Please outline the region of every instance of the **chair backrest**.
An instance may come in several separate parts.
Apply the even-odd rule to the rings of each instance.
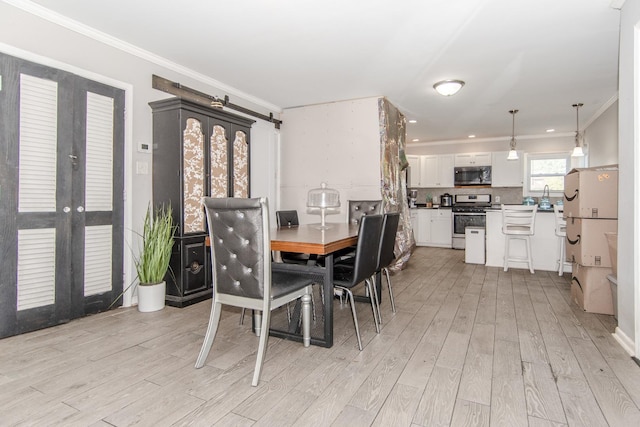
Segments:
[[[299,226],[299,221],[298,217],[297,210],[281,210],[276,212],[277,227],[295,226]]]
[[[247,298],[264,299],[270,298],[270,281],[271,271],[269,221],[267,202],[265,198],[244,199],[240,198],[216,198],[204,197],[203,202],[207,217],[211,248],[211,256],[214,294],[224,294]]]
[[[366,215],[378,214],[382,214],[382,200],[349,200],[348,223],[356,225],[360,223],[361,218]]]
[[[382,234],[380,242],[377,265],[376,271],[388,266],[393,260],[395,258],[394,253],[395,242],[400,215],[399,213],[386,213],[384,216],[382,228]]]
[[[563,206],[554,205],[555,223],[555,234],[558,236],[566,236],[566,220],[563,216],[563,212],[564,208]]]
[[[504,234],[509,234],[532,235],[535,233],[535,216],[538,208],[538,204],[532,205],[505,205],[501,205],[502,211],[502,230]]]
[[[376,214],[363,216],[360,223],[353,270],[352,285],[359,283],[370,277],[376,272],[378,255],[382,231],[383,215]]]

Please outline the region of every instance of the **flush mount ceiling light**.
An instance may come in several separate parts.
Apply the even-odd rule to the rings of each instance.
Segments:
[[[582,135],[579,130],[579,108],[583,106],[582,102],[571,105],[576,109],[576,125],[575,146],[571,155],[573,157],[583,157],[584,155],[582,144]]]
[[[464,86],[465,82],[460,80],[446,80],[435,83],[433,86],[435,90],[439,93],[444,96],[451,96],[455,94]]]
[[[512,116],[512,136],[510,142],[510,150],[508,155],[507,160],[518,160],[518,154],[516,150],[515,129],[515,115],[519,110],[515,109],[513,110],[509,110],[509,112]]]

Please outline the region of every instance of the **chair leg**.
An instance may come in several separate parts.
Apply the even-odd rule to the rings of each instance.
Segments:
[[[389,293],[391,305],[392,305],[392,312],[396,314],[396,309],[393,295],[391,282],[390,279],[390,274],[388,268],[384,267],[382,271],[385,273],[386,274]],[[382,279],[382,272],[381,273],[381,281]]]
[[[563,264],[562,255],[562,242],[560,238],[558,240],[558,271],[558,275],[562,277],[564,262]]]
[[[252,384],[254,387],[258,385],[259,379],[264,361],[266,353],[268,339],[269,333],[268,333],[270,321],[270,310],[266,313],[262,313],[261,332],[259,342],[258,352],[257,353],[256,362]]]
[[[359,350],[362,351],[363,347],[362,346],[360,334],[358,324],[356,311],[355,304],[352,292],[348,289],[344,288],[339,288],[344,290],[347,294],[352,310],[352,315],[355,327]]]
[[[374,321],[376,328],[376,332],[380,333],[381,316],[379,306],[379,302],[377,297],[377,293],[375,287],[375,275],[369,279],[365,279],[365,283],[369,292],[369,300],[370,298],[372,308]]]
[[[222,305],[219,303],[213,303],[207,330],[205,336],[204,341],[197,359],[195,366],[195,368],[201,368],[204,364],[206,360],[210,350],[218,328],[221,313],[221,309]]]
[[[531,241],[530,236],[526,236],[525,241],[526,239],[527,255],[527,259],[529,267],[530,272],[531,274],[535,274],[534,272],[532,260],[532,254]]]
[[[240,316],[239,325],[243,325],[245,314],[246,308],[242,308]]]
[[[310,285],[307,289],[307,294],[303,295],[301,299],[302,320],[303,342],[304,347],[309,347],[310,343],[311,335],[310,337],[311,323],[312,300],[311,295],[312,289]]]
[[[510,237],[507,235],[505,235],[505,240],[504,259],[504,271],[507,272],[508,270],[509,255]]]

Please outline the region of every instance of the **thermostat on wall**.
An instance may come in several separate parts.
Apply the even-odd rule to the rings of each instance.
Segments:
[[[139,142],[138,145],[138,152],[145,153],[150,153],[152,149],[151,144],[142,142]]]

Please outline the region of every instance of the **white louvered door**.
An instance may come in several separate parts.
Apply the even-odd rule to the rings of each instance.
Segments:
[[[11,335],[61,323],[74,318],[106,309],[122,290],[123,156],[123,91],[100,84],[68,73],[0,54],[0,115],[2,119],[0,163],[0,210],[1,252],[3,263],[0,287],[0,337]]]

